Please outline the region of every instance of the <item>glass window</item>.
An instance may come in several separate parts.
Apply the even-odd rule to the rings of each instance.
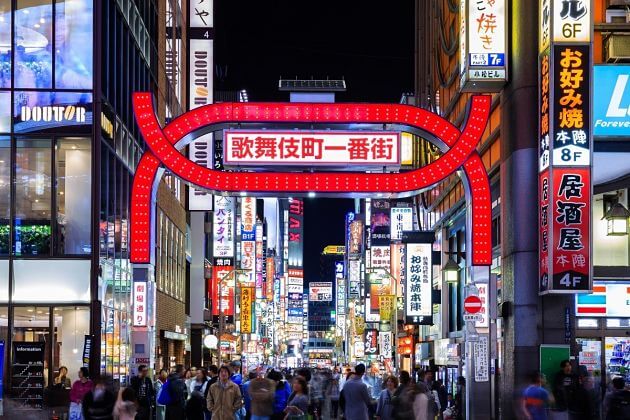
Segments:
[[[0,0],[0,87],[5,88],[11,88],[11,18],[11,0]]]
[[[10,224],[10,178],[11,158],[10,141],[9,137],[4,137],[0,136],[0,255],[9,255]]]
[[[11,93],[7,91],[0,91],[0,133],[9,133],[11,129],[11,108]],[[0,86],[2,83],[1,77],[2,71],[2,64],[0,61]],[[2,22],[0,20],[0,38],[1,36],[1,26]],[[2,48],[0,44],[0,49]],[[1,43],[1,37],[0,40]]]
[[[16,193],[15,206],[15,225],[14,250],[16,256],[29,255],[50,255],[51,223],[51,143],[49,139],[38,139],[34,140],[16,140],[16,170],[15,189]]]
[[[83,355],[85,336],[89,335],[90,323],[90,312],[88,307],[79,307],[55,307],[53,313],[53,326],[54,324],[53,337],[54,343],[53,347],[52,364],[54,369],[52,375],[54,384],[59,383],[68,388],[74,381],[78,380],[78,374],[79,368],[83,366]],[[65,378],[60,377],[61,366],[67,368]]]
[[[15,30],[14,35],[16,48],[15,53],[16,66],[15,73],[15,86],[19,88],[52,88],[52,82],[52,0],[16,0],[17,8],[15,14]]]
[[[55,17],[55,83],[57,88],[92,89],[93,64],[92,60],[93,18],[93,0],[57,0],[56,4]]]
[[[39,383],[43,382],[45,387],[48,383],[49,370],[47,356],[50,350],[49,345],[50,341],[48,335],[50,331],[49,324],[49,307],[16,307],[12,310],[14,315],[12,332],[13,334],[13,341],[12,345],[14,353],[12,369],[12,388],[16,393],[16,397],[19,398],[20,393],[18,388],[24,379],[19,376],[31,376],[38,379],[31,382],[31,378],[27,384],[32,388],[38,388]],[[36,344],[31,347],[40,351],[30,351],[32,358],[26,356],[22,357],[19,345],[27,343],[41,343],[41,347],[38,350]],[[27,368],[27,375],[19,375]],[[37,369],[36,366],[43,366],[43,369]],[[43,395],[43,387],[40,391],[40,395]],[[19,402],[26,404],[27,400]],[[43,403],[40,399],[39,404]]]
[[[86,259],[15,259],[13,267],[13,302],[90,302],[90,273],[91,261]]]
[[[91,254],[91,140],[84,138],[65,138],[57,141],[56,152],[56,195],[57,212],[56,255],[78,255]]]

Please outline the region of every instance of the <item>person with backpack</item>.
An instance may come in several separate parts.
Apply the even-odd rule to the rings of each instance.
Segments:
[[[408,371],[402,370],[399,375],[400,384],[394,393],[392,398],[393,412],[393,418],[397,420],[404,420],[413,419],[414,414],[413,409],[413,397],[414,399],[413,386],[411,383],[411,377]]]
[[[222,366],[219,370],[219,380],[214,384],[210,388],[207,399],[207,407],[212,413],[213,420],[234,420],[240,410],[243,406],[242,396],[239,386],[230,380],[230,369],[226,366]]]
[[[183,365],[176,365],[175,370],[168,378],[162,387],[158,399],[158,403],[165,406],[165,420],[177,420],[185,418],[185,405],[188,393],[184,379],[184,373],[185,371]]]
[[[267,378],[275,382],[274,400],[273,413],[271,417],[272,420],[283,420],[285,416],[284,410],[287,406],[287,403],[292,392],[289,384],[283,380],[283,377],[281,373],[275,370],[270,370],[267,375]]]
[[[613,390],[607,394],[604,400],[604,404],[605,420],[615,420],[630,419],[630,391],[625,389],[625,380],[621,377],[615,377],[612,381]]]
[[[152,382],[148,376],[148,369],[146,365],[138,365],[138,374],[131,379],[130,387],[135,393],[138,405],[137,410],[136,420],[148,420],[152,419],[152,412],[155,399],[155,395]]]

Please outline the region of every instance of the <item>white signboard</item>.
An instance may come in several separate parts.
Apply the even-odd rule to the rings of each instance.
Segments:
[[[360,260],[350,260],[348,263],[348,285],[349,283],[348,295],[349,299],[358,299],[360,296]]]
[[[488,303],[489,305],[488,298],[488,283],[476,283],[477,291],[478,291],[477,296],[481,299],[482,305],[481,310],[475,315],[479,315],[480,319],[481,320],[477,321],[475,326],[478,328],[488,328]]]
[[[317,302],[332,301],[333,296],[332,291],[333,289],[332,282],[310,282],[309,285],[309,301],[313,302]]]
[[[224,135],[224,161],[226,165],[239,166],[307,165],[338,166],[400,166],[400,134],[396,132],[294,131],[273,131],[225,130]]]
[[[392,207],[391,210],[391,240],[401,240],[403,231],[411,231],[413,228],[413,209],[410,207],[406,207],[402,208],[398,207]]]
[[[201,28],[213,28],[213,0],[190,0],[189,6],[190,8],[189,19],[189,23],[190,27]]]
[[[379,353],[385,358],[391,358],[393,350],[392,337],[392,332],[379,332],[379,349],[380,349]]]
[[[391,264],[390,250],[390,246],[373,246],[370,250],[370,268],[372,269],[383,268],[389,271]]]
[[[134,303],[133,308],[133,325],[137,327],[143,327],[147,325],[147,282],[141,281],[134,281],[133,284],[133,299]]]
[[[195,163],[206,168],[211,168],[213,164],[213,154],[212,149],[213,137],[213,133],[206,133],[195,140],[189,145],[188,154],[188,158]],[[191,211],[212,211],[213,195],[206,190],[196,188],[190,185],[188,196],[188,209]]]
[[[553,0],[553,42],[568,43],[589,43],[591,32],[591,0]]]
[[[485,382],[489,381],[489,366],[488,343],[488,335],[480,335],[478,340],[470,344],[473,346],[474,370],[474,376],[475,382]]]
[[[505,67],[506,39],[506,15],[505,0],[495,0],[491,1],[483,0],[469,0],[468,5],[468,15],[467,17],[469,42],[468,45],[468,57],[469,65],[474,66],[486,66]]]
[[[234,247],[235,224],[235,202],[233,197],[215,196],[214,201],[213,226],[213,254],[214,258],[229,257],[234,257],[235,245]]]
[[[418,244],[407,244],[406,249],[406,263],[405,267],[406,271],[405,280],[405,311],[407,319],[411,318],[411,322],[420,322],[423,317],[432,317],[432,245],[429,243],[422,243]]]
[[[303,289],[303,285],[301,284],[288,284],[287,287],[287,293],[289,294],[294,293],[298,293],[302,294],[304,290]]]

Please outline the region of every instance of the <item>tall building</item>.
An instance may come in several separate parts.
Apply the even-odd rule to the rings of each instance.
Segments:
[[[131,92],[146,91],[154,93],[162,122],[181,112],[180,95],[166,78],[166,49],[160,39],[166,32],[165,1],[41,1],[0,1],[0,32],[5,35],[0,51],[0,138],[2,231],[0,245],[0,339],[4,340],[5,386],[19,407],[41,409],[53,402],[43,399],[44,388],[58,373],[60,366],[67,366],[70,380],[76,380],[79,367],[88,366],[92,374],[109,374],[120,384],[127,384],[136,328],[152,329],[155,308],[146,293],[149,305],[134,312],[131,305],[134,280],[128,249],[130,193],[134,170],[145,148],[133,118]],[[168,231],[177,238],[186,232],[176,180],[161,184],[160,207],[173,222]],[[160,278],[178,278],[176,297],[184,299],[185,278],[173,263],[171,272]],[[184,246],[169,253],[169,257],[181,263]],[[181,4],[172,4],[175,14],[181,18]]]

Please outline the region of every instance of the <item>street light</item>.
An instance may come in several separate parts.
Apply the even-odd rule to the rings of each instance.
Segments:
[[[624,206],[620,203],[616,202],[605,215],[604,217],[607,221],[607,236],[621,236],[628,235],[628,219],[630,216],[630,211]]]
[[[459,278],[459,274],[460,268],[458,264],[450,256],[444,266],[443,265],[442,271],[444,274],[445,281],[448,283],[457,283]]]

